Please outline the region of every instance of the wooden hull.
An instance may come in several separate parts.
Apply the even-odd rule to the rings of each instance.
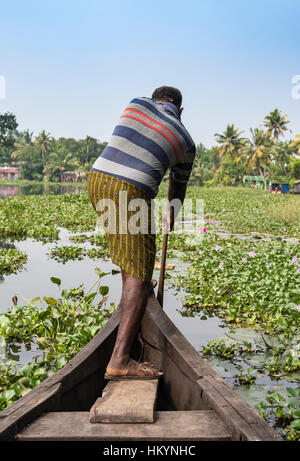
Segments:
[[[208,365],[169,319],[153,295],[149,300],[141,329],[143,341],[143,348],[141,352],[136,344],[136,355],[142,354],[143,360],[149,360],[164,371],[164,378],[160,380],[156,410],[167,416],[171,411],[200,413],[205,411],[213,417],[212,412],[218,417],[230,432],[232,440],[243,441],[281,440],[280,436]],[[111,318],[87,345],[63,368],[47,379],[19,400],[0,413],[0,440],[19,440],[21,432],[43,414],[51,412],[62,415],[72,411],[74,417],[86,414],[100,395],[107,382],[103,376],[114,346],[121,311],[117,309]],[[131,439],[136,440],[133,434]]]

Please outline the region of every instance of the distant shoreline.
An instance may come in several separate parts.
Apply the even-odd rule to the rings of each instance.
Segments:
[[[64,185],[80,187],[86,187],[87,183],[86,181],[80,182],[51,182],[47,181],[27,180],[0,180],[0,186],[2,185],[13,186],[36,185],[56,185],[56,186],[60,185]]]

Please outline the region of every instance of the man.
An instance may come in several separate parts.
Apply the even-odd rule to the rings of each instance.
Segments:
[[[154,286],[152,279],[155,259],[155,236],[151,231],[151,201],[157,194],[159,185],[166,171],[170,168],[168,200],[178,199],[183,202],[195,155],[195,145],[188,132],[181,122],[182,105],[182,96],[180,91],[172,87],[163,86],[154,91],[151,98],[134,98],[124,110],[108,144],[91,169],[88,180],[88,189],[93,206],[100,216],[104,211],[99,203],[103,200],[112,200],[115,206],[115,212],[111,214],[116,224],[112,232],[107,232],[111,261],[120,267],[122,275],[121,317],[114,349],[106,370],[105,378],[110,379],[149,379],[158,378],[163,374],[148,363],[139,363],[130,358],[131,348],[145,311],[148,297]],[[127,225],[132,215],[129,204],[135,199],[144,199],[148,208],[145,217],[147,232],[131,233]],[[175,216],[170,209],[163,218],[164,229],[168,231],[173,229]],[[121,203],[120,197],[125,193],[126,200]]]

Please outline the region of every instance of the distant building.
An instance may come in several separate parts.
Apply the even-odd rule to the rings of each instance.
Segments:
[[[0,167],[0,180],[7,179],[11,179],[15,180],[19,177],[20,173],[20,172],[19,168],[15,167],[3,166],[5,167]]]
[[[295,193],[300,194],[300,181],[296,181],[295,184],[294,189]]]

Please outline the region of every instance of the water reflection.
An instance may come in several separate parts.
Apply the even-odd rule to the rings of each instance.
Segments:
[[[11,185],[0,185],[0,197],[5,198],[10,196],[21,195],[43,195],[56,194],[60,195],[62,194],[73,193],[77,194],[85,191],[86,187],[82,185],[81,186],[68,184],[60,184],[62,183],[54,184],[44,184],[33,184]]]

